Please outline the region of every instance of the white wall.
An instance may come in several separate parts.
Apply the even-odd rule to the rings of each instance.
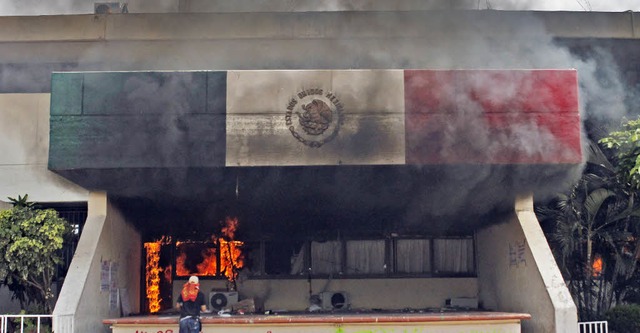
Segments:
[[[398,278],[396,279],[354,279],[312,280],[311,288],[314,295],[323,291],[342,291],[347,292],[352,309],[380,309],[399,310],[407,308],[419,309],[444,307],[446,298],[457,297],[478,297],[477,278]],[[238,281],[239,299],[253,298],[257,307],[266,310],[280,310],[301,311],[309,307],[309,285],[307,279],[284,279],[280,280],[262,279]],[[226,282],[218,280],[206,280],[200,279],[201,289],[207,296],[211,289],[221,290],[226,288]],[[182,287],[186,280],[174,280],[173,299],[175,303]]]
[[[91,192],[89,202],[88,217],[75,254],[54,310],[54,316],[73,316],[73,332],[109,332],[108,327],[102,324],[102,319],[120,317],[121,309],[116,302],[115,308],[111,306],[110,301],[112,286],[116,289],[127,289],[122,297],[126,297],[132,312],[139,312],[141,245],[141,238],[139,232],[126,222],[116,208],[109,203],[105,193]],[[103,276],[102,264],[106,262],[110,268],[113,263],[117,264],[117,274],[113,280],[107,275]],[[101,287],[105,283],[106,291]]]
[[[55,174],[47,169],[49,140],[49,118],[50,94],[0,94],[0,200],[7,201],[7,197],[15,197],[27,194],[29,201],[40,202],[56,202],[87,201],[88,191]]]
[[[517,200],[515,214],[503,223],[484,228],[477,233],[478,280],[480,299],[487,308],[500,311],[524,312],[532,315],[532,320],[524,320],[522,326],[524,333],[578,332],[576,308],[533,211],[532,197],[527,197]]]

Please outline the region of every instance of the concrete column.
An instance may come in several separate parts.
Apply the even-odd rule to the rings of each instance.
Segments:
[[[109,202],[105,192],[90,192],[88,204],[88,217],[54,311],[54,330],[59,333],[82,332],[109,332],[109,328],[102,323],[102,319],[120,317],[122,300],[126,298],[130,312],[139,312],[141,245],[141,236]]]
[[[501,223],[484,228],[477,233],[478,278],[480,300],[486,308],[501,311],[523,312],[531,314],[532,319],[523,322],[522,327],[524,333],[554,333],[577,332],[577,310],[534,213],[532,196],[517,198],[514,213]]]

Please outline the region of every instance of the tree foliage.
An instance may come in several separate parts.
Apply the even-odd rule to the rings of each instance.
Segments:
[[[604,144],[606,148],[613,149],[615,153],[615,164],[623,181],[627,182],[636,190],[640,189],[640,119],[630,120],[623,123],[621,131],[613,131],[606,137],[601,139],[600,143]]]
[[[26,197],[15,200],[13,208],[0,212],[0,282],[7,285],[21,303],[24,309],[26,304],[34,302],[41,305],[46,313],[51,313],[53,306],[53,294],[51,289],[57,266],[61,261],[60,251],[63,246],[64,239],[71,229],[67,221],[59,217],[56,211],[52,209],[36,209],[32,205],[26,204]]]
[[[635,333],[640,332],[640,305],[634,304],[627,305],[622,305],[613,308],[606,313],[606,319],[609,323],[609,328],[618,333]]]
[[[577,306],[580,319],[585,321],[602,319],[605,312],[615,305],[623,302],[629,292],[635,285],[638,258],[640,254],[640,203],[636,191],[618,177],[615,171],[604,164],[589,164],[579,181],[566,193],[558,194],[557,198],[546,205],[535,207],[548,238],[557,261]]]

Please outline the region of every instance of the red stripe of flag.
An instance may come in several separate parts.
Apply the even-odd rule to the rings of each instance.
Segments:
[[[575,70],[454,70],[450,71],[408,70],[404,72],[405,96],[406,164],[485,163],[507,164],[548,163],[580,163],[582,159],[580,143],[580,125],[577,74]]]

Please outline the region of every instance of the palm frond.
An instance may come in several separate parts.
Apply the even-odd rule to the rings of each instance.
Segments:
[[[599,211],[603,204],[607,199],[616,195],[616,193],[612,191],[605,188],[599,188],[589,193],[584,203],[584,206],[588,215],[587,217],[588,219],[587,223],[592,224]]]

